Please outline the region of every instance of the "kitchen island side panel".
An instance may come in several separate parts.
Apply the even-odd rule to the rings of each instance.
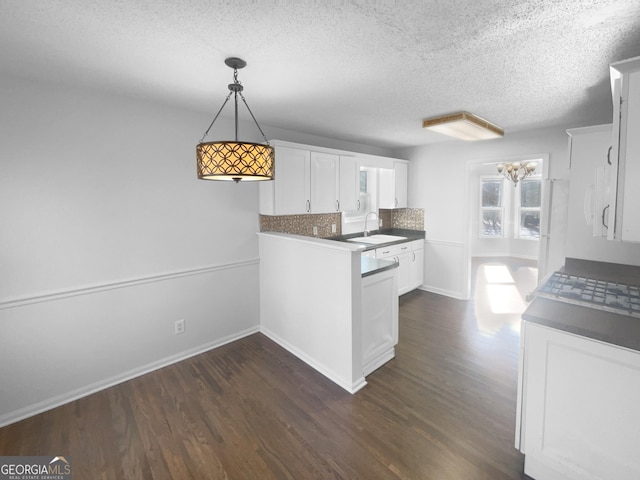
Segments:
[[[365,385],[362,368],[361,327],[359,321],[352,321],[360,318],[361,301],[360,284],[360,253],[349,247],[343,247],[339,243],[283,234],[261,233],[259,237],[260,265],[260,327],[262,332],[352,394]]]

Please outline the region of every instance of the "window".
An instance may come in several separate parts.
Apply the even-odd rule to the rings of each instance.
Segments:
[[[503,237],[503,216],[504,212],[503,205],[503,179],[495,177],[481,177],[480,184],[480,193],[481,197],[480,206],[480,238],[494,238]]]
[[[540,235],[540,217],[541,195],[541,178],[530,177],[521,181],[519,187],[520,192],[517,199],[518,203],[517,208],[517,216],[516,220],[518,237],[525,239],[538,239]]]

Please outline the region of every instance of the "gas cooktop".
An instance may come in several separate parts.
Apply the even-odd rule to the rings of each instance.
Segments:
[[[640,286],[628,285],[565,274],[555,271],[537,291],[538,296],[617,313],[640,317]]]

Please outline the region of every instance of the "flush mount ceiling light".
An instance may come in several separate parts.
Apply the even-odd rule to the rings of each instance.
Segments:
[[[533,174],[537,166],[537,162],[528,162],[526,163],[516,162],[504,163],[497,164],[497,171],[514,183],[514,187],[517,186],[518,182]]]
[[[274,166],[275,154],[247,103],[242,93],[243,87],[237,77],[237,70],[246,67],[246,62],[239,58],[232,57],[225,60],[225,64],[234,70],[234,83],[227,85],[230,91],[221,107],[196,147],[198,178],[206,180],[232,180],[237,183],[242,180],[251,181],[272,180],[274,175]],[[232,94],[234,95],[235,109],[235,141],[220,141],[203,143],[210,130],[227,103]],[[242,100],[263,137],[265,144],[238,141],[238,94]]]
[[[504,135],[503,129],[477,116],[467,112],[459,112],[423,120],[423,127],[436,132],[464,140],[471,141],[498,138]]]

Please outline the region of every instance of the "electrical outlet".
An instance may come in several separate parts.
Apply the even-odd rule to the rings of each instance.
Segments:
[[[332,224],[331,227],[331,229],[332,233],[336,233],[337,229],[336,228],[336,224]]]
[[[175,322],[174,330],[175,334],[176,335],[181,334],[185,332],[185,321],[184,319],[180,319]]]
[[[379,219],[379,227],[383,227],[383,220],[381,219]]]
[[[317,226],[313,226],[313,235],[316,236],[318,235],[318,228]]]

